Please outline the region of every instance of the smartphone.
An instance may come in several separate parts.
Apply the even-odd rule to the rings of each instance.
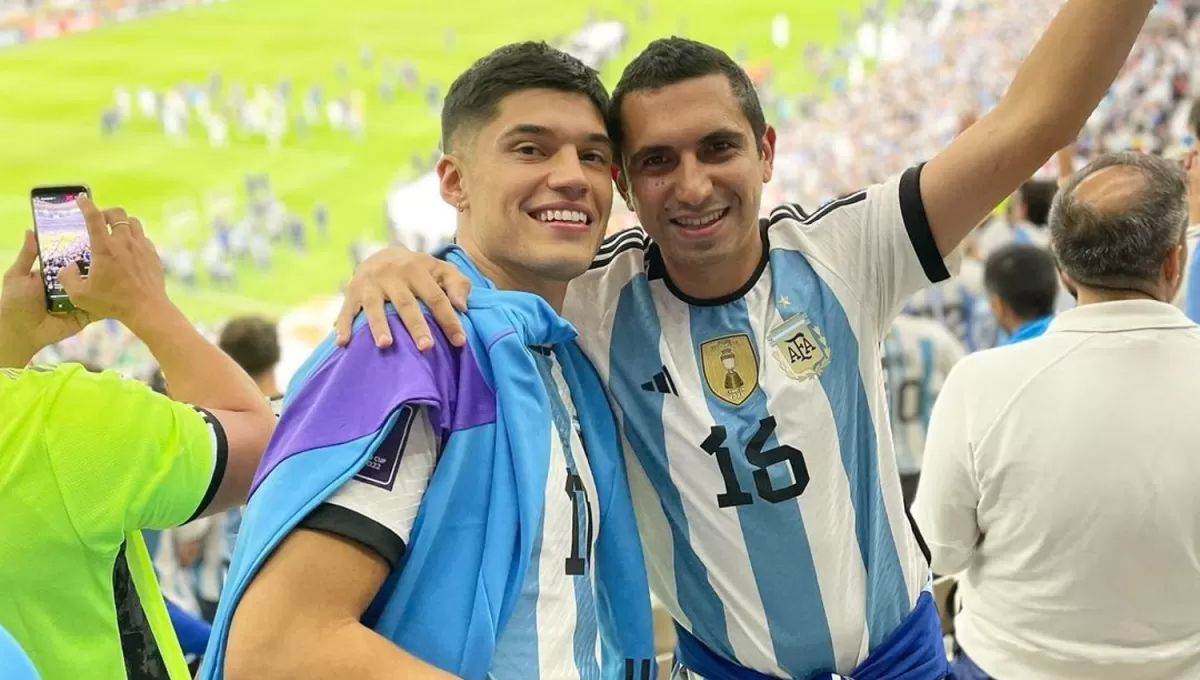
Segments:
[[[91,197],[90,187],[81,184],[34,187],[31,192],[30,197],[42,279],[48,311],[53,314],[69,313],[75,309],[59,281],[59,274],[65,267],[78,267],[83,275],[87,275],[91,262],[91,253],[85,218],[75,202],[79,196]]]

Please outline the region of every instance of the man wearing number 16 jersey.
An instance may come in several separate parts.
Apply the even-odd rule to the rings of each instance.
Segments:
[[[931,594],[929,563],[906,516],[888,427],[880,345],[897,312],[916,291],[950,276],[943,260],[990,211],[1076,134],[1119,70],[1153,3],[1149,0],[1072,0],[1064,6],[998,105],[927,163],[806,215],[795,206],[780,206],[765,222],[758,219],[763,184],[772,179],[775,133],[766,123],[751,81],[729,56],[707,45],[677,38],[655,41],[626,68],[614,93],[607,126],[619,150],[618,186],[645,228],[610,237],[590,270],[571,283],[563,309],[618,406],[634,503],[654,591],[677,623],[676,676],[712,680],[771,679],[940,680],[948,670]],[[383,294],[369,282],[395,272],[386,289],[415,295],[435,308],[446,304],[437,287],[460,290],[464,283],[444,266],[392,249],[356,274],[350,306]]]
[[[902,314],[895,319],[883,343],[883,361],[888,399],[888,412],[905,507],[909,507],[915,495],[921,468],[925,439],[932,408],[951,369],[967,352],[949,330],[936,321]]]
[[[262,461],[245,514],[200,677],[263,680],[281,679],[651,680],[655,670],[649,591],[614,418],[597,375],[574,341],[574,329],[557,314],[569,280],[588,267],[604,234],[612,200],[611,147],[602,112],[609,98],[594,70],[543,43],[520,43],[500,48],[479,60],[450,86],[443,111],[443,156],[437,165],[443,199],[458,208],[458,243],[441,256],[476,284],[460,349],[441,336],[426,353],[410,341],[381,352],[366,337],[366,323],[345,351],[328,341],[315,352],[289,387],[280,423]]]

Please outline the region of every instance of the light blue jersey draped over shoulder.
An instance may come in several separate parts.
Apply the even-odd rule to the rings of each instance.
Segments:
[[[383,445],[404,405],[424,405],[444,445],[420,505],[404,556],[362,619],[364,624],[426,662],[468,680],[488,675],[499,638],[519,598],[541,525],[550,447],[552,407],[529,346],[551,347],[560,362],[575,405],[600,501],[601,514],[594,555],[600,679],[649,680],[656,673],[647,578],[613,417],[595,370],[575,345],[575,330],[538,296],[495,289],[458,248],[452,247],[442,255],[473,280],[467,313],[459,315],[469,343],[456,349],[437,331],[433,350],[418,352],[392,309],[388,314],[396,346],[382,351],[375,347],[361,317],[349,347],[339,350],[329,338],[308,361],[291,384],[281,420],[261,463],[245,513],[201,678],[220,678],[233,610],[267,557],[307,514],[360,471]],[[538,668],[531,668],[527,677],[537,680]]]

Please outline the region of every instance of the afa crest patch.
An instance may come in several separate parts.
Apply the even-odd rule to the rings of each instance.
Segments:
[[[736,334],[706,341],[700,344],[700,354],[704,377],[709,390],[721,400],[738,407],[746,401],[757,387],[759,378],[758,360],[748,334]]]
[[[832,359],[830,348],[820,328],[811,322],[806,314],[801,313],[791,317],[771,330],[768,335],[768,341],[778,363],[791,378],[799,381],[820,376]]]

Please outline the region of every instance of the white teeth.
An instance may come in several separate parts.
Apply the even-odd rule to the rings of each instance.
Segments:
[[[720,210],[697,218],[675,218],[675,222],[685,226],[706,226],[715,222],[723,215],[724,210]]]
[[[548,222],[558,221],[563,222],[571,222],[584,224],[588,223],[588,218],[586,214],[580,211],[566,210],[549,210],[538,213],[536,217],[539,221]]]

